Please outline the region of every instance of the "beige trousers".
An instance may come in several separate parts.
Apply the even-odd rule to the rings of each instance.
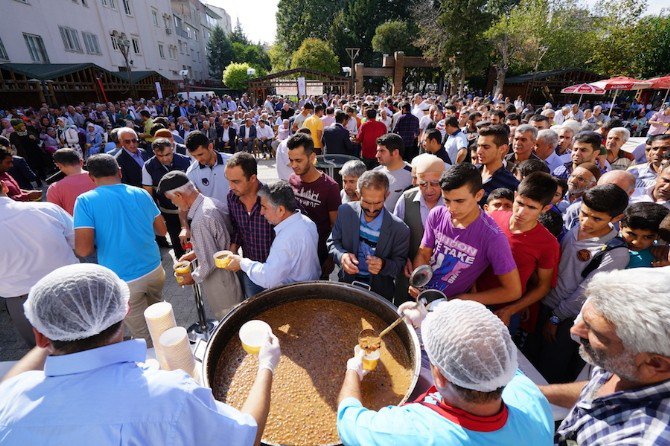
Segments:
[[[127,283],[130,289],[129,312],[124,321],[133,338],[145,338],[148,347],[152,347],[152,342],[144,316],[144,312],[147,307],[155,303],[162,301],[162,292],[165,279],[165,272],[161,264],[156,269],[144,276]]]

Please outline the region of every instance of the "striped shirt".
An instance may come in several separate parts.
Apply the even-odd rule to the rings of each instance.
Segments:
[[[670,380],[633,390],[618,391],[602,397],[596,397],[597,390],[612,377],[612,373],[597,367],[593,370],[591,379],[581,392],[580,399],[562,423],[556,432],[554,441],[556,445],[570,445],[574,444],[594,446],[627,445],[670,445]]]
[[[260,198],[258,197],[250,212],[247,212],[245,205],[241,202],[240,198],[230,191],[227,197],[227,201],[232,229],[231,234],[231,243],[236,245],[242,248],[246,258],[263,263],[267,260],[275,234],[272,227],[260,212]],[[263,184],[259,183],[259,189]]]
[[[366,221],[365,216],[365,212],[361,211],[359,230],[359,246],[357,256],[359,262],[358,266],[359,270],[359,275],[366,276],[370,274],[367,268],[366,258],[368,255],[375,256],[375,252],[383,220],[384,208],[382,210],[379,215],[369,222]]]

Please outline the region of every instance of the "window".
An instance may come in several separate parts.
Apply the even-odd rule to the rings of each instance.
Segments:
[[[199,31],[194,29],[194,37],[197,42],[199,39]]]
[[[1,39],[0,40],[0,60],[9,60],[9,58],[4,45]]]
[[[132,43],[133,51],[135,54],[139,54],[141,53],[141,49],[139,41],[139,38],[135,37],[134,37],[131,39]]]
[[[164,49],[164,45],[161,43],[159,43],[158,46],[159,54],[161,59],[165,59]]]
[[[116,0],[101,0],[101,2],[102,6],[107,7],[114,9],[116,9]]]
[[[101,54],[100,47],[99,48],[98,38],[96,34],[86,32],[82,32],[82,36],[84,41],[84,45],[87,53],[90,54]]]
[[[154,26],[159,27],[158,14],[157,10],[153,9],[152,10],[152,19]]]
[[[130,4],[131,0],[122,0],[123,9],[126,15],[132,15],[132,12]]]
[[[180,54],[184,54],[182,41],[178,39],[179,49]]]
[[[30,34],[23,33],[23,35],[31,57],[32,61],[38,63],[49,63],[49,59],[41,36]]]
[[[166,15],[163,16],[165,28],[167,29],[171,29],[171,20],[170,16]]]
[[[77,31],[71,28],[59,26],[60,33],[63,41],[64,45],[66,51],[79,52],[83,52],[81,47],[78,39],[78,35]]]
[[[116,38],[111,36],[112,46],[115,51],[118,51],[119,49]]]
[[[176,60],[177,56],[177,47],[173,45],[170,45],[169,48],[169,58],[173,60]]]

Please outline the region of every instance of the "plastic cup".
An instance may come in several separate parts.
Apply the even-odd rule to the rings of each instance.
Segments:
[[[381,349],[378,349],[372,352],[367,353],[363,356],[362,361],[364,370],[371,371],[375,370],[378,364],[381,354]],[[354,354],[357,355],[361,352],[361,347],[357,344],[354,349]]]
[[[175,263],[173,267],[174,270],[177,275],[185,275],[189,273],[190,273],[190,262],[186,261],[182,261]]]
[[[239,336],[243,347],[246,352],[250,354],[258,354],[262,345],[265,343],[272,331],[271,327],[265,322],[258,320],[252,320],[245,323],[239,330]]]
[[[229,252],[231,251],[223,250],[225,251],[220,251],[216,252],[213,256],[215,265],[218,268],[224,269],[230,264],[231,260],[228,256],[233,253]]]

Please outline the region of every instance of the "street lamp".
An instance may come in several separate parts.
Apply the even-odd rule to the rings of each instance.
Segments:
[[[247,68],[247,76],[254,76],[256,73],[256,69],[252,68]]]
[[[124,59],[128,77],[129,86],[129,90],[132,97],[132,86],[131,67],[129,61],[129,51],[131,43],[127,37],[125,33],[113,30],[110,35],[114,44],[120,51]]]

